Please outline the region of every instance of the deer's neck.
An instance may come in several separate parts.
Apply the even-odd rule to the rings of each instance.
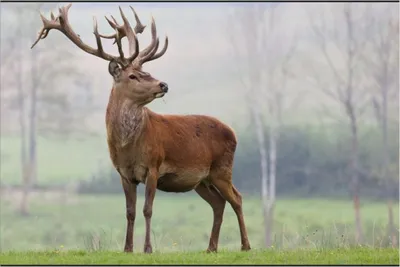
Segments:
[[[115,140],[119,145],[123,147],[128,144],[135,143],[140,137],[143,131],[146,120],[147,114],[147,109],[141,106],[136,105],[129,99],[125,97],[118,95],[113,88],[108,105],[106,119],[108,136]]]

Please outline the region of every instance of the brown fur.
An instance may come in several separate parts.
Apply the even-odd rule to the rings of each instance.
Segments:
[[[132,73],[137,74],[134,66],[120,72],[114,83],[114,87],[111,92],[106,114],[106,120],[109,150],[111,159],[115,167],[120,174],[127,201],[127,212],[128,224],[125,251],[132,251],[133,222],[135,217],[136,189],[137,184],[142,183],[146,185],[145,203],[143,211],[146,221],[146,229],[145,252],[151,252],[150,235],[150,220],[152,212],[152,205],[156,188],[166,192],[185,192],[195,189],[197,193],[211,205],[214,211],[214,222],[208,251],[217,251],[218,238],[226,200],[231,204],[238,217],[242,241],[242,249],[249,251],[250,247],[244,223],[240,194],[232,184],[232,166],[237,142],[236,137],[232,129],[215,118],[201,115],[161,115],[153,112],[143,105],[152,101],[160,90],[159,82],[149,75],[145,76],[147,80],[142,83],[127,79]],[[147,83],[151,84],[137,101],[135,91],[142,92]],[[135,200],[130,199],[133,195]]]
[[[134,170],[146,166],[155,164],[155,168],[159,169],[159,184],[169,192],[185,192],[193,189],[203,180],[207,178],[212,168],[231,168],[236,147],[236,137],[231,129],[214,118],[206,116],[196,115],[179,116],[175,115],[160,115],[144,107],[133,108],[129,110],[122,100],[116,107],[111,99],[108,106],[106,118],[110,156],[115,167],[125,173],[126,179],[145,183],[146,177]],[[165,174],[175,174],[174,178],[164,179]],[[189,176],[179,182],[180,174]],[[121,112],[115,112],[116,108]],[[114,97],[112,92],[110,98]]]

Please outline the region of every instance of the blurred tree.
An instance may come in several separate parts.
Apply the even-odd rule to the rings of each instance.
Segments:
[[[19,211],[23,214],[29,214],[28,196],[32,186],[38,182],[37,175],[37,122],[45,125],[54,124],[52,131],[58,134],[65,134],[71,123],[69,118],[74,114],[67,109],[68,105],[67,99],[70,93],[61,86],[60,81],[71,80],[82,80],[81,72],[74,61],[76,57],[65,48],[66,43],[55,39],[51,42],[42,44],[37,50],[28,49],[35,39],[35,33],[41,28],[41,21],[39,15],[39,11],[47,10],[55,7],[55,4],[32,3],[22,4],[2,4],[2,27],[7,30],[2,31],[2,76],[6,81],[7,86],[3,91],[2,97],[8,105],[8,110],[17,110],[19,119],[21,144],[21,163],[23,187],[23,195]],[[53,114],[48,116],[43,119],[43,114]],[[57,114],[55,110],[61,110]],[[3,42],[5,45],[3,50]]]
[[[256,133],[260,158],[261,188],[265,229],[265,244],[268,248],[272,243],[272,230],[276,189],[276,173],[278,145],[283,112],[287,101],[285,97],[288,76],[292,76],[290,62],[295,52],[296,42],[295,37],[288,41],[282,33],[281,25],[285,10],[285,6],[267,3],[261,4],[251,4],[234,9],[228,21],[229,25],[228,35],[234,51],[236,61],[235,66],[246,90],[245,99]],[[267,134],[263,125],[266,118],[269,122]],[[264,140],[266,135],[269,141]]]
[[[363,236],[360,211],[359,189],[359,176],[360,172],[359,155],[359,121],[367,106],[368,99],[362,79],[363,63],[360,58],[365,48],[368,38],[363,33],[369,28],[369,22],[367,16],[369,13],[370,5],[349,3],[344,3],[339,5],[331,6],[323,13],[319,8],[319,13],[313,12],[309,13],[310,24],[314,34],[316,43],[320,53],[316,53],[315,62],[319,64],[314,74],[319,89],[340,105],[342,111],[346,115],[349,129],[351,136],[350,145],[351,149],[349,162],[350,172],[350,188],[353,196],[356,228],[356,243],[363,243]],[[317,62],[320,54],[325,62]]]
[[[395,111],[395,117],[398,117],[399,69],[399,15],[398,4],[386,4],[383,10],[378,9],[370,16],[372,25],[365,34],[371,37],[367,45],[367,49],[363,57],[366,67],[365,75],[369,80],[368,84],[372,97],[372,102],[375,112],[376,117],[382,140],[381,151],[379,154],[380,167],[378,168],[379,176],[386,191],[386,195],[388,206],[388,233],[391,238],[393,247],[397,247],[397,232],[394,227],[392,201],[390,193],[391,187],[390,180],[398,180],[398,170],[391,168],[389,149],[389,123],[395,124],[398,129],[398,120],[391,120],[390,109]]]

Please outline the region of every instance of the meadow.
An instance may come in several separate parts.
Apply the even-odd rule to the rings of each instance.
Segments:
[[[319,264],[368,264],[397,265],[399,261],[399,254],[397,249],[384,249],[357,248],[353,249],[341,249],[301,250],[285,251],[273,249],[267,250],[253,250],[249,252],[234,252],[222,251],[210,254],[203,252],[154,253],[150,255],[115,252],[62,251],[58,250],[45,252],[29,252],[21,253],[13,252],[0,254],[0,263],[27,264],[208,264],[212,265],[223,264]]]
[[[263,250],[263,231],[260,201],[255,197],[244,196],[244,210],[249,236],[253,250],[248,254],[239,252],[240,240],[236,217],[231,208],[227,206],[221,231],[219,248],[222,253],[212,256],[205,256],[200,252],[207,248],[212,222],[212,212],[209,206],[194,193],[180,194],[168,194],[157,192],[153,213],[152,244],[156,254],[149,256],[141,255],[144,239],[144,219],[141,213],[144,200],[141,196],[138,200],[138,213],[135,225],[135,263],[175,263],[178,258],[186,259],[194,258],[186,263],[228,263],[237,258],[236,263],[243,263],[248,260],[253,263],[298,263],[306,261],[312,263],[392,263],[398,261],[398,250],[386,249],[390,244],[386,237],[386,211],[384,203],[364,201],[361,208],[366,245],[362,248],[354,245],[354,227],[351,201],[322,199],[282,199],[277,202],[274,225],[274,237],[272,249]],[[44,199],[44,195],[32,198],[31,215],[25,218],[15,212],[15,199],[1,199],[1,262],[26,263],[128,263],[133,257],[122,253],[125,231],[125,206],[123,194],[115,196],[88,196],[70,195],[66,201],[64,197],[49,199]],[[395,208],[396,225],[398,230],[398,204]],[[119,255],[111,259],[106,256]],[[350,249],[356,250],[350,253]]]

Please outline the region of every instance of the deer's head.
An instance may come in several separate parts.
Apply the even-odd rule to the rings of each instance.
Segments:
[[[149,46],[139,52],[139,45],[136,34],[142,33],[145,28],[142,24],[133,8],[131,7],[136,20],[136,25],[133,30],[120,7],[119,8],[124,25],[119,25],[112,15],[112,21],[105,17],[110,25],[116,32],[111,35],[105,35],[99,34],[96,20],[94,17],[94,33],[97,45],[97,50],[83,43],[79,36],[72,30],[68,20],[68,12],[72,4],[70,4],[59,9],[59,14],[56,18],[51,12],[51,20],[46,19],[42,14],[40,15],[43,23],[43,27],[39,33],[39,35],[32,48],[42,39],[46,38],[50,29],[55,29],[60,31],[76,45],[83,50],[88,53],[103,59],[109,61],[109,65],[108,70],[114,81],[114,89],[124,96],[128,98],[137,105],[144,105],[157,98],[163,97],[168,90],[168,85],[164,82],[157,80],[148,73],[143,71],[142,67],[145,62],[149,62],[162,56],[166,52],[168,45],[168,39],[166,36],[164,47],[160,52],[156,53],[159,46],[159,40],[157,36],[155,21],[152,18],[151,28],[152,40]],[[120,56],[114,56],[104,52],[102,44],[101,38],[114,39],[114,45],[116,42]],[[127,37],[129,44],[129,57],[125,57],[121,42],[123,37]]]

